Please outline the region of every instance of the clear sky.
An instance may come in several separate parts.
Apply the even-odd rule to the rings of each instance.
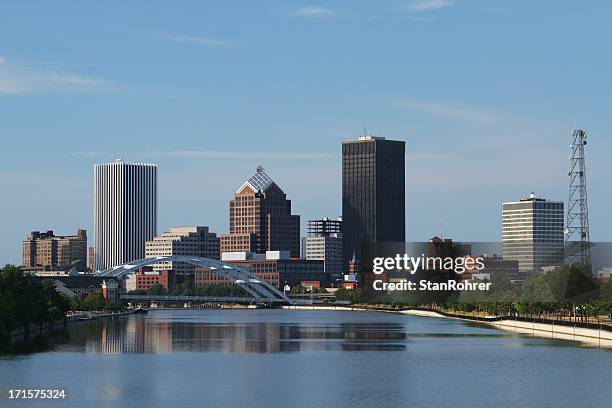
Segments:
[[[228,200],[260,162],[293,201],[294,211],[303,219],[341,214],[340,142],[359,136],[365,126],[374,134],[407,141],[407,240],[425,240],[439,233],[442,218],[445,236],[463,240],[500,240],[501,202],[519,199],[532,191],[547,198],[566,201],[570,133],[574,122],[589,132],[587,157],[592,240],[612,240],[612,168],[609,161],[612,150],[612,56],[610,52],[612,1],[475,1],[463,0],[303,2],[275,1],[146,1],[62,2],[4,2],[0,16],[0,134],[3,155],[0,164],[0,263],[21,261],[21,240],[32,230],[52,229],[61,234],[74,233],[78,225],[87,228],[92,242],[92,164],[119,159],[159,163],[159,233],[173,225],[210,225],[218,234],[228,231]]]

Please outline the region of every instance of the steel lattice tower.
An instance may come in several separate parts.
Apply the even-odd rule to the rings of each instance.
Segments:
[[[567,213],[567,225],[565,238],[566,246],[566,262],[571,263],[580,262],[590,267],[591,263],[591,255],[589,229],[588,214],[586,173],[584,148],[587,143],[587,135],[585,131],[580,129],[575,129],[572,134],[573,143],[571,147],[572,153],[570,157],[569,186],[569,195]]]

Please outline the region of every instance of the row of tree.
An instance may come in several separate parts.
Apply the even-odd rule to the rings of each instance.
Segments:
[[[590,316],[595,317],[612,313],[612,282],[602,282],[592,277],[590,269],[580,264],[564,265],[550,272],[535,274],[519,285],[512,285],[504,275],[493,277],[490,293],[475,291],[456,294],[448,299],[446,306],[455,310],[468,311],[482,311],[494,315],[505,315],[510,314],[548,317],[564,315],[573,316],[582,320]]]
[[[231,297],[246,297],[251,296],[243,288],[236,284],[217,284],[195,285],[192,277],[188,277],[183,282],[173,285],[170,290],[166,290],[162,285],[154,285],[146,291],[141,290],[128,292],[130,294],[155,295],[195,296],[208,296]]]
[[[69,302],[56,291],[51,282],[37,280],[33,276],[24,274],[20,268],[12,265],[7,265],[0,269],[0,342],[6,342],[11,332],[19,328],[24,328],[28,331],[31,324],[51,323],[64,318],[69,308]]]
[[[519,284],[513,283],[505,274],[492,274],[490,291],[400,291],[391,293],[366,290],[353,291],[341,289],[336,293],[337,300],[349,300],[355,303],[388,304],[399,306],[433,306],[468,312],[478,310],[493,315],[515,314],[520,315],[549,315],[570,314],[582,317],[612,314],[612,282],[602,282],[592,277],[589,268],[577,263],[570,266],[564,265],[552,271],[535,274]]]
[[[90,293],[83,298],[82,300],[77,297],[70,298],[69,309],[74,312],[79,311],[101,311],[99,310],[114,311],[121,310],[125,308],[125,304],[123,302],[107,301],[104,299],[100,293]]]

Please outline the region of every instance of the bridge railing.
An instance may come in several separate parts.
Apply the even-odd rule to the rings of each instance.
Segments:
[[[288,303],[284,299],[272,298],[235,297],[205,296],[183,295],[121,295],[121,299],[125,301],[156,302],[205,302],[228,303],[279,303],[277,304]]]

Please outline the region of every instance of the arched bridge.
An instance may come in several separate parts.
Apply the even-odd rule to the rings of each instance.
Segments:
[[[177,255],[170,256],[160,256],[132,261],[128,263],[97,272],[95,276],[122,278],[124,275],[135,272],[142,267],[162,262],[179,262],[210,269],[215,270],[222,275],[228,278],[241,287],[253,297],[256,302],[272,302],[294,304],[294,301],[287,297],[286,295],[264,279],[258,277],[247,270],[234,265],[217,260],[206,258]]]

